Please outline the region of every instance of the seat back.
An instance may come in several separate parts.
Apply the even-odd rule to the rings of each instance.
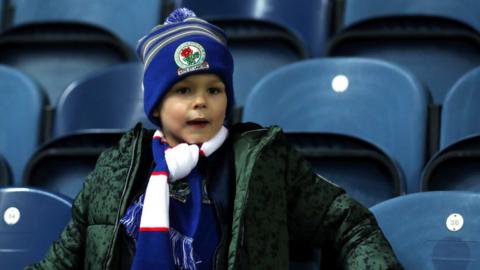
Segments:
[[[422,191],[443,190],[458,190],[480,192],[480,133],[477,133],[449,145],[435,154],[427,164],[424,169],[422,175]]]
[[[133,127],[137,121],[141,121],[152,126],[146,118],[143,107],[143,92],[141,88],[143,69],[141,63],[128,63],[130,64],[117,65],[72,83],[64,92],[59,101],[54,119],[54,128],[53,137],[57,138],[64,135],[95,130],[127,130]]]
[[[376,146],[355,137],[338,134],[318,133],[287,133],[287,138],[292,146],[296,148],[311,164],[315,172],[325,178],[334,182],[346,190],[348,194],[360,202],[367,207],[369,207],[388,199],[405,193],[405,185],[402,173],[395,162],[386,154]]]
[[[302,46],[306,47],[310,54],[316,56],[324,52],[325,43],[329,34],[330,28],[330,10],[333,1],[327,0],[328,1],[305,0],[300,4],[286,0],[267,1],[259,0],[229,1],[224,1],[206,0],[202,1],[188,0],[179,1],[179,6],[185,6],[195,11],[198,16],[213,22],[217,20],[259,20],[277,24],[289,29],[292,32],[301,40]]]
[[[14,185],[19,185],[21,181],[24,168],[28,160],[39,145],[42,123],[43,108],[45,104],[45,99],[40,88],[32,81],[30,77],[19,71],[10,67],[0,65],[0,151],[11,166]]]
[[[296,47],[295,41],[280,29],[273,25],[257,23],[255,27],[250,27],[248,38],[242,35],[242,30],[236,29],[236,25],[225,26],[222,28],[226,29],[229,40],[229,47],[235,62],[235,71],[233,75],[235,102],[235,107],[242,110],[248,95],[259,80],[270,72],[280,67],[302,60],[305,56],[300,47]]]
[[[425,161],[425,149],[428,98],[426,91],[412,75],[398,67],[381,61],[353,58],[326,58],[304,61],[278,69],[267,76],[257,84],[247,99],[243,120],[256,122],[263,125],[279,124],[286,132],[323,132],[336,133],[358,137],[377,146],[398,163],[404,172],[408,191],[417,191],[421,168]]]
[[[396,0],[390,1],[368,0],[364,1],[346,0],[345,5],[345,12],[342,27],[329,44],[326,53],[330,56],[350,56],[374,58],[388,61],[402,66],[408,69],[427,85],[435,104],[442,104],[448,91],[460,77],[480,63],[480,20],[477,15],[480,10],[480,3],[474,0],[452,1],[440,1],[430,0],[408,1]]]
[[[477,102],[480,101],[480,67],[477,67],[460,78],[451,89],[445,99],[442,110],[441,119],[440,148],[443,149],[455,142],[472,135],[480,133],[480,123],[479,121],[480,109]]]
[[[476,193],[444,191],[424,192],[397,197],[373,206],[371,210],[375,216],[381,229],[391,244],[395,253],[405,269],[420,270],[448,269],[467,270],[480,269],[480,262],[477,258],[480,251],[480,194]]]
[[[97,160],[101,153],[107,149],[116,145],[123,133],[118,133],[114,132],[108,133],[103,132],[101,133],[87,133],[70,135],[55,139],[44,145],[40,148],[30,160],[26,169],[24,179],[23,185],[40,188],[53,192],[60,193],[71,198],[75,198],[77,194],[81,189],[88,174],[94,170]]]
[[[342,27],[348,27],[357,23],[374,18],[397,16],[431,16],[447,18],[461,22],[472,27],[480,31],[480,18],[477,16],[480,11],[480,3],[475,0],[441,1],[431,0],[418,0],[414,1],[392,0],[387,1],[377,0],[366,0],[362,1],[350,0],[346,0],[344,6],[343,23]]]
[[[101,1],[93,0],[71,1],[41,0],[9,0],[9,10],[11,10],[9,25],[14,26],[30,23],[49,22],[62,23],[74,22],[98,26],[107,30],[118,36],[132,48],[135,48],[137,41],[160,21],[165,1],[159,0],[144,0],[136,2],[132,5],[132,1],[124,0],[117,0]]]
[[[0,191],[0,211],[2,219],[0,222],[0,259],[3,269],[22,269],[27,265],[37,262],[44,258],[49,247],[58,238],[71,216],[71,201],[55,194],[40,190],[28,188],[2,188]]]
[[[119,39],[108,32],[96,27],[83,24],[76,24],[38,23],[36,24],[29,24],[11,28],[0,35],[0,63],[15,67],[23,71],[37,81],[48,95],[49,102],[52,106],[57,103],[58,99],[69,83],[90,73],[112,65],[133,60],[133,52],[124,45]]]

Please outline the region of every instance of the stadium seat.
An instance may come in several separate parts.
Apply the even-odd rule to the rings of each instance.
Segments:
[[[395,162],[389,158],[390,157],[377,147],[358,138],[339,134],[317,133],[286,133],[288,139],[291,145],[297,149],[312,165],[316,173],[334,182],[346,190],[350,195],[368,208],[380,202],[405,193],[404,180],[402,173]]]
[[[45,104],[45,98],[38,86],[26,75],[20,71],[10,67],[0,65],[0,147],[0,151],[11,167],[14,186],[21,184],[22,173],[27,162],[40,143],[41,137],[40,138],[42,124],[43,108]]]
[[[135,48],[137,41],[151,29],[160,22],[164,6],[165,1],[159,0],[145,0],[134,2],[127,0],[111,0],[101,1],[93,0],[71,1],[43,0],[9,0],[8,8],[10,11],[8,25],[13,26],[21,25],[29,23],[49,22],[76,23],[88,24],[103,28],[119,37],[132,48]]]
[[[434,155],[425,167],[422,176],[421,187],[422,191],[443,190],[459,190],[480,192],[480,133],[470,136],[454,143],[444,148]]]
[[[73,199],[81,189],[86,177],[94,168],[97,160],[101,152],[115,145],[119,140],[123,133],[109,132],[111,133],[85,133],[66,136],[53,140],[41,147],[30,160],[26,169],[22,185],[40,188],[53,192],[60,193]]]
[[[303,61],[278,69],[265,77],[257,84],[248,97],[245,108],[243,120],[255,122],[266,126],[276,124],[280,125],[287,132],[318,132],[337,133],[357,137],[379,147],[398,164],[404,173],[407,192],[414,192],[419,190],[420,173],[425,161],[427,114],[428,95],[426,91],[411,74],[396,66],[382,61],[357,58],[325,58]]]
[[[10,28],[0,34],[0,63],[18,68],[36,80],[47,94],[50,106],[58,103],[58,98],[69,83],[104,67],[133,60],[134,53],[117,38],[104,30],[90,25],[80,24],[36,23],[38,24],[26,24]]]
[[[469,72],[459,79],[446,96],[441,115],[440,151],[435,154],[425,168],[422,177],[422,190],[457,190],[480,191],[480,125],[478,119],[480,112],[477,104],[480,99],[480,66]]]
[[[449,0],[440,2],[435,0],[418,0],[414,1],[392,0],[387,2],[380,0],[366,0],[361,2],[353,0],[346,0],[343,18],[343,26],[347,27],[372,18],[395,16],[430,16],[450,18],[461,22],[480,31],[480,20],[477,13],[480,9],[480,3],[475,0]]]
[[[480,125],[479,121],[480,111],[478,104],[480,100],[480,67],[477,67],[460,78],[451,89],[445,99],[442,110],[441,121],[440,144],[440,148],[442,149],[455,142],[472,135],[480,133]]]
[[[411,70],[421,81],[427,85],[432,95],[434,104],[442,104],[447,92],[458,79],[466,72],[477,66],[480,62],[480,22],[478,15],[480,11],[480,2],[475,0],[449,1],[423,0],[414,1],[392,0],[388,1],[374,0],[357,1],[353,0],[346,0],[342,25],[329,43],[326,54],[330,56],[351,56],[375,58],[392,62]]]
[[[180,0],[178,6],[185,6],[194,10],[198,16],[206,19],[210,21],[243,21],[244,25],[250,21],[257,20],[271,22],[285,27],[302,41],[302,46],[306,47],[309,55],[318,56],[322,53],[327,39],[329,35],[331,18],[330,11],[333,1],[329,0],[323,1],[309,0],[305,0],[300,3],[284,0],[267,1],[263,0],[227,1],[204,0],[202,1],[188,0]]]
[[[0,187],[3,187],[8,186],[12,184],[11,175],[11,170],[9,165],[6,159],[0,153]]]
[[[29,188],[2,188],[0,191],[0,211],[2,219],[0,223],[0,261],[3,269],[22,269],[27,265],[40,261],[44,257],[53,241],[57,239],[71,217],[71,200],[65,198],[61,196],[41,190]]]
[[[76,81],[69,85],[62,95],[59,101],[54,119],[54,125],[53,138],[80,132],[103,132],[107,130],[127,130],[133,127],[138,121],[142,121],[147,125],[153,126],[146,117],[143,107],[143,93],[141,86],[143,67],[141,63],[127,63],[129,64],[116,65],[98,72],[80,80]]]
[[[471,270],[480,269],[480,261],[478,257],[480,250],[480,194],[454,191],[439,191],[435,192],[424,192],[397,197],[381,203],[371,208],[382,230],[392,246],[397,256],[405,269],[414,270],[444,270],[448,269],[463,270]]]
[[[278,21],[272,19],[273,15],[264,14],[259,17],[254,11],[254,3],[259,1],[254,0],[252,1],[226,2],[210,1],[205,2],[193,1],[183,1],[182,4],[194,10],[199,17],[204,18],[224,29],[228,38],[228,44],[233,56],[235,63],[235,68],[233,80],[235,92],[235,105],[236,109],[234,122],[238,122],[241,117],[242,111],[246,98],[256,83],[269,72],[279,67],[304,59],[308,57],[308,53],[304,43],[294,31]]]

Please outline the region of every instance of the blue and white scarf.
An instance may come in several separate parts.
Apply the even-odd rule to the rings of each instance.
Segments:
[[[121,221],[129,231],[139,231],[136,237],[136,252],[132,266],[133,270],[177,269],[197,269],[192,245],[194,236],[200,221],[202,198],[202,178],[196,167],[200,156],[208,157],[222,145],[228,136],[228,129],[223,126],[214,137],[200,146],[183,143],[171,148],[167,144],[161,131],[157,130],[154,135],[152,144],[155,167],[151,174],[143,200],[143,207],[130,207]],[[185,218],[181,224],[181,233],[170,226],[169,207],[170,200],[169,183],[187,177],[191,192],[191,198],[188,213],[183,213]],[[139,214],[142,210],[139,226],[135,221]]]

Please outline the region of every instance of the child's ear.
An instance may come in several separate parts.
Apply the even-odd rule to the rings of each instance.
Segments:
[[[152,113],[153,116],[157,118],[161,117],[160,116],[159,110],[157,107]]]

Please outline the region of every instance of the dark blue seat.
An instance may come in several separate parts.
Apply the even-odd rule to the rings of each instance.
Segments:
[[[0,211],[2,219],[0,223],[0,261],[3,269],[22,269],[27,265],[40,261],[46,254],[49,247],[53,241],[57,239],[71,217],[71,200],[65,198],[61,196],[41,190],[29,188],[4,188],[0,190]]]
[[[440,148],[442,149],[455,142],[472,135],[480,133],[480,124],[479,122],[480,108],[477,103],[480,101],[480,66],[467,73],[458,80],[448,93],[443,104],[441,119]]]
[[[323,50],[330,31],[331,11],[333,1],[327,0],[328,1],[305,0],[300,4],[292,1],[284,0],[266,0],[223,1],[207,0],[202,1],[188,0],[181,0],[178,5],[185,6],[194,10],[197,15],[208,20],[217,21],[233,20],[246,21],[258,20],[265,21],[281,25],[287,28],[301,39],[302,43],[307,49],[310,55],[317,56],[323,53]]]
[[[27,162],[38,146],[41,140],[41,132],[43,111],[45,103],[45,98],[41,90],[32,80],[32,79],[20,71],[6,66],[0,65],[0,147],[0,151],[11,166],[14,185],[20,185],[23,171]]]
[[[10,167],[6,159],[0,153],[0,187],[4,186],[8,186],[12,184],[12,180],[11,171]]]
[[[59,97],[69,83],[99,69],[116,64],[134,60],[134,53],[116,37],[104,30],[91,25],[79,24],[37,23],[35,24],[25,24],[10,28],[0,34],[0,63],[18,68],[36,80],[47,94],[50,105],[54,106],[58,101]]]
[[[295,133],[286,133],[287,138],[292,146],[296,148],[311,164],[316,173],[334,182],[346,190],[350,195],[367,207],[369,207],[388,199],[405,193],[405,186],[403,175],[395,162],[385,153],[376,146],[358,138],[339,134],[319,133]]]
[[[104,132],[102,133],[84,133],[65,136],[51,141],[40,148],[30,160],[25,171],[23,185],[40,188],[53,192],[60,193],[73,199],[81,189],[85,179],[89,173],[93,171],[97,160],[100,154],[108,148],[113,147],[119,140],[123,133],[112,132],[108,133]]]
[[[477,103],[480,99],[480,66],[469,72],[459,79],[446,96],[442,110],[441,116],[440,149],[431,159],[425,168],[422,177],[422,190],[461,190],[480,191],[480,125],[479,120],[480,110]]]
[[[424,192],[397,197],[381,203],[371,208],[371,210],[377,219],[379,225],[392,246],[397,256],[405,269],[434,270],[444,269],[467,270],[480,269],[480,263],[478,256],[480,249],[480,194],[463,192],[447,191]]]
[[[107,30],[118,36],[132,48],[135,48],[137,41],[153,27],[159,23],[164,7],[165,1],[159,0],[143,0],[134,3],[128,0],[101,1],[93,0],[71,1],[41,0],[43,1],[17,0],[10,0],[9,3],[11,12],[8,16],[12,19],[6,23],[14,26],[28,23],[49,22],[61,23],[70,22],[75,22],[98,26]]]
[[[143,66],[139,63],[130,63],[128,64],[116,65],[101,71],[71,84],[64,92],[59,101],[54,119],[54,128],[53,137],[55,138],[69,134],[84,132],[103,132],[107,130],[127,130],[133,127],[138,121],[142,121],[147,125],[153,126],[148,120],[145,115],[143,107],[143,93],[141,86],[143,70]]]
[[[441,150],[432,157],[423,170],[421,185],[422,191],[443,190],[459,190],[480,192],[480,132],[449,145]]]
[[[407,192],[419,191],[420,173],[426,158],[425,148],[428,94],[414,76],[398,67],[382,61],[356,58],[326,58],[299,62],[276,70],[268,75],[258,83],[249,96],[246,103],[243,120],[256,122],[265,125],[279,124],[286,132],[318,132],[337,133],[357,137],[379,147],[399,165],[405,175]]]
[[[480,9],[480,3],[475,0],[440,1],[432,0],[418,0],[414,1],[392,0],[388,1],[376,0],[357,1],[353,0],[346,0],[343,17],[343,27],[347,27],[369,19],[382,17],[399,16],[432,16],[450,18],[464,23],[480,31],[480,18],[477,16]]]
[[[330,56],[351,56],[375,58],[392,62],[401,65],[410,70],[423,82],[428,86],[435,104],[442,104],[446,93],[463,74],[480,64],[480,22],[478,15],[480,8],[479,1],[474,0],[456,1],[444,1],[426,0],[412,1],[394,0],[390,1],[370,0],[360,1],[346,0],[342,25],[329,44],[326,54]]]
[[[199,17],[204,18],[224,29],[228,38],[228,43],[235,62],[235,69],[233,78],[236,107],[235,121],[239,120],[246,98],[256,83],[269,72],[279,67],[304,59],[308,56],[308,50],[300,36],[296,33],[294,29],[285,24],[285,20],[274,19],[276,14],[286,11],[276,5],[287,6],[287,0],[268,4],[276,11],[271,10],[272,14],[268,13],[255,11],[257,0],[250,1],[227,1],[223,2],[215,1],[183,1],[182,5],[193,9]],[[319,2],[312,9],[321,9]],[[291,16],[291,18],[304,18],[297,16]],[[298,10],[295,8],[290,8],[289,11]],[[290,5],[294,2],[288,2]]]

